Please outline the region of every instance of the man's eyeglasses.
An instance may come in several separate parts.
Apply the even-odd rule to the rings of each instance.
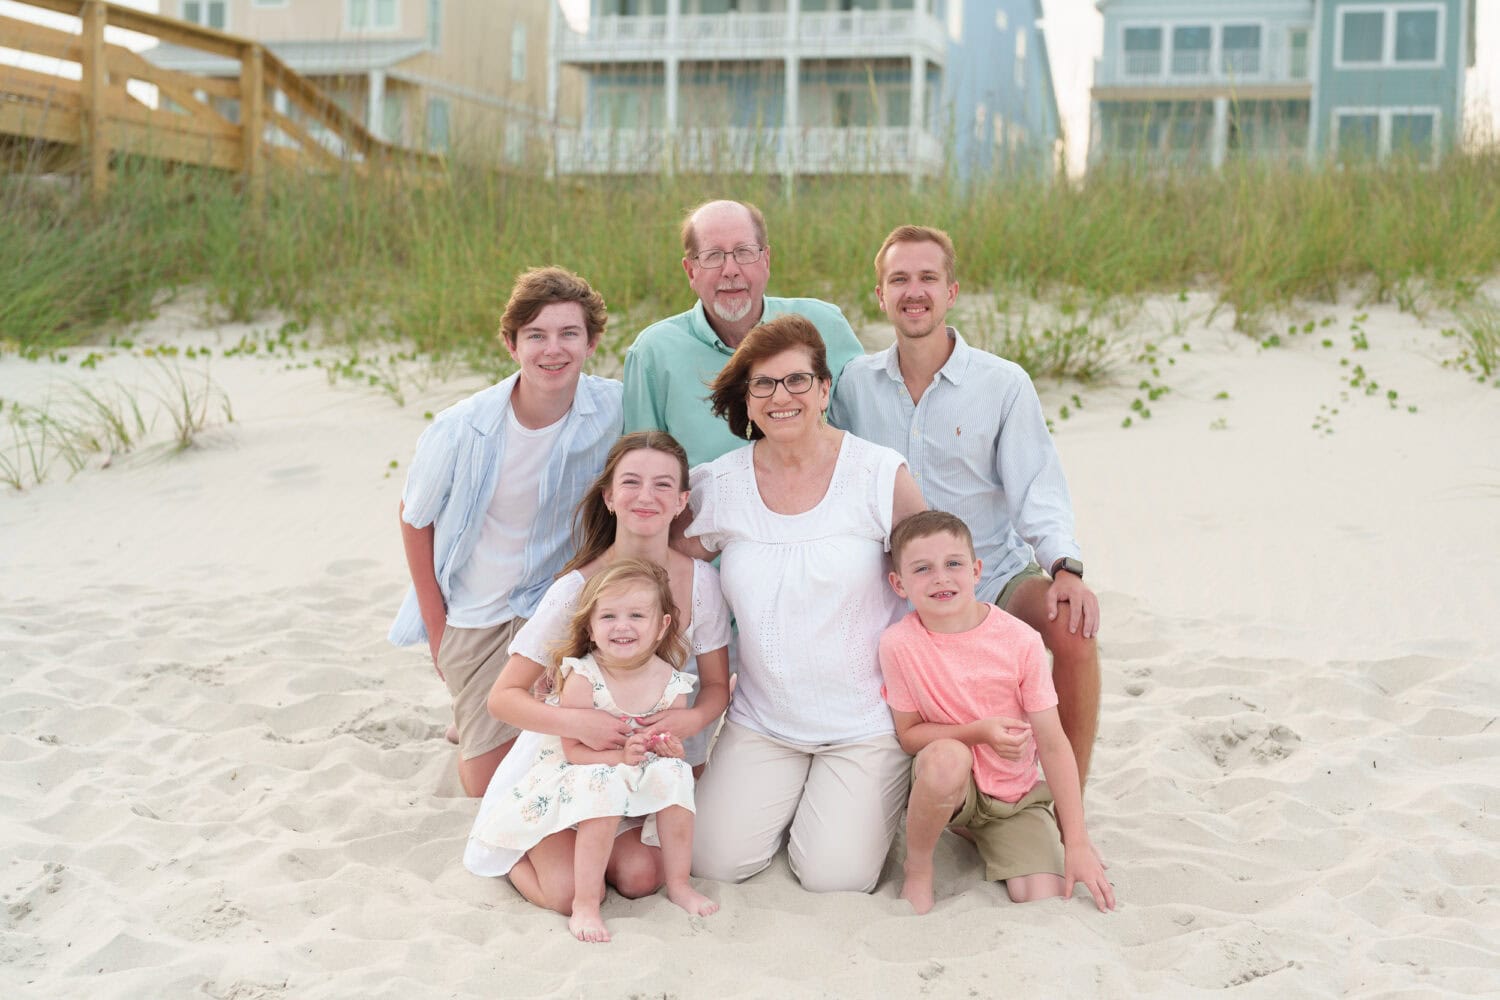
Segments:
[[[694,258],[701,267],[708,269],[718,269],[724,265],[726,256],[732,255],[736,263],[742,265],[749,265],[760,260],[765,248],[753,245],[741,245],[728,252],[721,249],[712,249],[703,251],[698,254]]]
[[[782,378],[777,379],[766,376],[757,376],[748,380],[748,391],[751,396],[758,398],[767,398],[773,395],[778,384],[784,385],[788,392],[794,394],[802,394],[807,392],[815,382],[815,375],[807,372],[794,372]]]

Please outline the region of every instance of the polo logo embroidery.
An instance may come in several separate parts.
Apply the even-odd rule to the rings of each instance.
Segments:
[[[955,428],[955,436],[961,436],[962,432],[961,426]]]

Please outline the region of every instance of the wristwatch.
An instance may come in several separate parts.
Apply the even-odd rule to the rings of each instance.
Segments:
[[[1084,575],[1083,563],[1078,559],[1070,557],[1061,557],[1052,564],[1049,574],[1055,579],[1059,571],[1065,571],[1073,574],[1081,579]]]

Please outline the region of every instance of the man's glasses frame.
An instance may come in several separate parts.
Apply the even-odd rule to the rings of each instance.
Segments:
[[[742,266],[750,265],[760,260],[765,250],[764,246],[750,245],[740,245],[727,252],[721,249],[711,249],[700,252],[694,258],[700,267],[707,269],[718,269],[723,267],[727,256],[732,256],[736,263]]]

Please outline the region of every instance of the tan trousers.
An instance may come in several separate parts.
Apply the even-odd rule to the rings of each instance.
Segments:
[[[790,743],[766,736],[727,721],[696,789],[693,874],[721,881],[739,882],[766,868],[786,837],[790,864],[803,887],[811,891],[872,891],[878,881],[908,795],[910,759],[892,734],[848,744],[812,745]]]

